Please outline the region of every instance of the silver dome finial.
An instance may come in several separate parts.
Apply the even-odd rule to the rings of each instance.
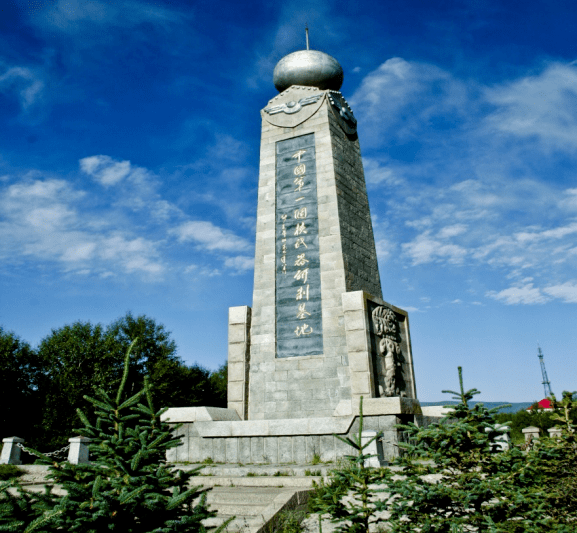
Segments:
[[[342,85],[344,74],[341,66],[335,58],[321,51],[310,50],[309,43],[309,33],[308,24],[305,24],[306,49],[291,53],[283,57],[276,65],[273,74],[273,82],[278,91],[282,92],[293,85],[310,86],[324,90],[328,89],[338,91]]]

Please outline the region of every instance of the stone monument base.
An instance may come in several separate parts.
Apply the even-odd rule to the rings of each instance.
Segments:
[[[209,460],[218,463],[236,463],[305,464],[319,461],[324,462],[335,461],[347,455],[354,455],[354,449],[335,437],[351,437],[358,435],[359,425],[358,403],[351,400],[340,401],[333,416],[321,418],[255,420],[241,420],[235,409],[206,407],[170,408],[161,417],[171,424],[182,424],[173,431],[175,436],[181,437],[182,445],[168,451],[167,458],[169,462],[185,462],[198,463]],[[398,443],[403,441],[403,432],[395,426],[409,422],[421,423],[423,412],[417,399],[396,397],[392,398],[370,398],[363,401],[363,431],[381,431],[383,435],[372,452],[377,454],[380,464],[385,464],[400,454]]]

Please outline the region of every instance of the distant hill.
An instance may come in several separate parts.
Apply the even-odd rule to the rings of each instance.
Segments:
[[[501,409],[498,413],[515,413],[523,409],[526,409],[531,406],[534,402],[522,402],[520,403],[510,403],[510,407],[506,407]],[[468,404],[472,407],[478,403],[482,403],[486,408],[491,409],[502,405],[506,405],[508,402],[491,402],[473,401]],[[433,406],[454,405],[460,403],[456,401],[440,401],[438,402],[420,402],[422,406]]]

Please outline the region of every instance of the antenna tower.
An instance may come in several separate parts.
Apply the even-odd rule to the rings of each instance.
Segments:
[[[545,397],[551,397],[552,393],[550,382],[548,378],[545,366],[543,352],[538,344],[538,356],[540,363],[542,374],[544,390]]]

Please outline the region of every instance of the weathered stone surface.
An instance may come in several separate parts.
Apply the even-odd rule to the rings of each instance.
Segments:
[[[290,435],[281,433],[256,436],[244,435],[215,436],[213,432],[208,432],[204,437],[194,436],[204,431],[198,431],[201,426],[231,424],[227,422],[206,422],[186,423],[177,431],[177,435],[184,435],[183,446],[177,447],[167,458],[173,462],[199,462],[210,457],[214,462],[235,463],[294,463],[303,464],[312,462],[317,455],[323,461],[331,461],[351,454],[352,449],[345,443],[334,437],[335,434],[350,437],[358,435],[359,417],[353,417],[348,424],[325,426],[323,435],[299,434]],[[395,457],[398,452],[396,445],[401,435],[395,425],[407,422],[409,414],[396,415],[364,416],[364,427],[365,431],[382,431],[384,435],[383,440],[378,442],[379,457],[390,458]],[[278,424],[278,427],[296,422],[292,420],[266,420],[261,422]],[[243,425],[251,423],[244,421],[234,423]],[[308,418],[302,421],[313,421]]]
[[[241,420],[235,410],[226,408],[208,407],[183,407],[181,408],[169,408],[166,412],[161,415],[161,420],[173,423],[205,421],[217,421],[228,420],[228,421]]]
[[[425,414],[421,411],[428,408],[425,407],[421,408],[419,401],[411,398],[395,397],[389,398],[363,398],[363,414],[366,416],[385,415],[400,414]],[[359,412],[359,400],[341,400],[334,412],[334,416],[358,416]]]
[[[248,463],[253,462],[251,458],[251,438],[242,438],[238,440],[238,461],[244,464]]]
[[[226,443],[224,439],[213,438],[212,460],[217,463],[224,463],[227,461],[226,454]]]
[[[239,462],[238,447],[238,438],[230,438],[225,440],[226,444],[226,458],[227,462],[231,463],[235,463]]]
[[[252,318],[252,311],[250,307],[246,306],[229,308],[229,317],[228,336],[229,346],[228,350],[229,356],[228,387],[227,405],[229,409],[236,411],[240,419],[246,419],[248,410],[247,401],[248,383],[247,383],[249,363],[250,339],[250,329]]]
[[[361,438],[361,443],[368,446],[364,449],[364,453],[369,454],[373,456],[365,460],[364,465],[366,467],[373,467],[378,468],[383,465],[384,461],[382,459],[380,460],[378,451],[377,431],[371,430],[363,430]]]
[[[293,457],[293,439],[286,437],[278,437],[278,463],[290,463],[294,462]]]
[[[265,462],[272,463],[278,463],[278,437],[264,437],[264,458]]]
[[[239,306],[237,307],[233,307],[229,308],[229,324],[244,324],[248,322],[249,310],[251,309],[247,306]]]
[[[313,435],[331,434],[335,433],[342,434],[347,432],[353,420],[353,415],[343,417],[337,417],[290,419],[277,419],[240,421],[204,421],[196,422],[194,426],[199,435],[203,437],[233,437],[266,436]]]
[[[422,406],[421,408],[423,416],[432,417],[436,417],[440,418],[447,415],[451,409],[446,407],[440,406]]]

